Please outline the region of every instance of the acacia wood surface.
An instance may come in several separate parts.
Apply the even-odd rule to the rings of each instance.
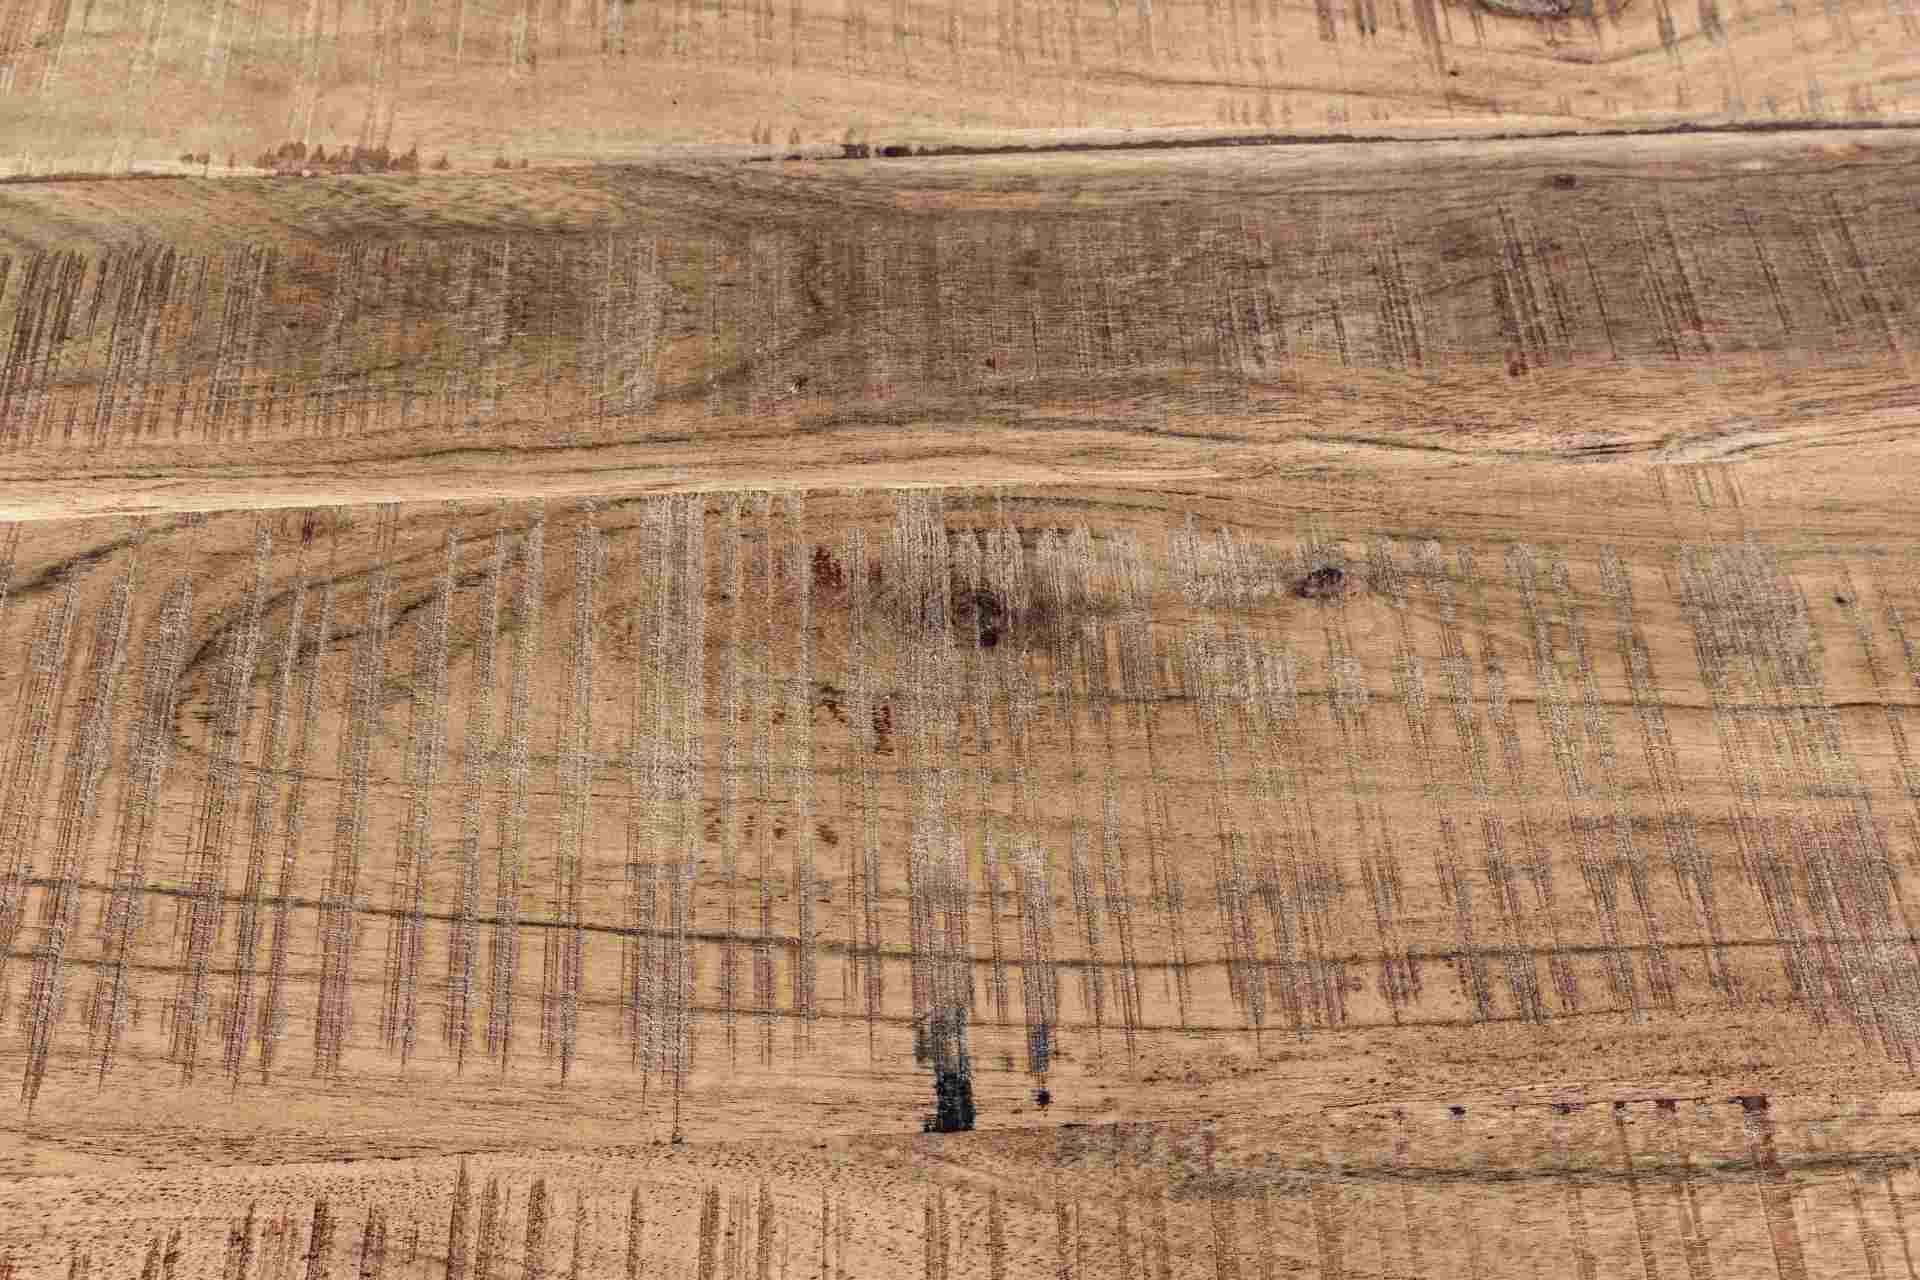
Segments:
[[[236,171],[283,144],[418,153],[425,166],[627,161],[694,146],[765,156],[854,145],[1027,144],[1205,134],[1368,135],[1659,127],[1682,123],[1768,127],[1784,121],[1871,123],[1898,119],[1914,111],[1916,25],[1903,0],[1837,0],[1817,6],[1713,1],[1679,6],[1664,0],[1575,0],[1557,13],[1524,14],[1527,5],[1410,0],[1158,0],[995,0],[974,4],[880,0],[638,0],[599,4],[497,4],[479,0],[338,3],[256,0],[190,7],[157,0],[56,0],[12,6],[0,24],[0,154],[14,174]]]
[[[15,192],[2,318],[14,332],[0,377],[0,513],[23,515],[715,487],[1198,477],[1237,481],[1337,462],[1434,468],[1473,462],[1688,461],[1906,447],[1916,341],[1912,140],[1896,132],[1843,142],[1820,136],[1367,147],[703,168],[437,179],[336,179],[326,185],[71,183]]]
[[[182,1280],[1033,1277],[1901,1276],[1915,1268],[1914,1053],[1920,1046],[1920,788],[1905,713],[1919,705],[1914,135],[1902,126],[1913,22],[1902,6],[1354,5],[1028,3],[170,6],[100,2],[0,12],[0,147],[18,172],[194,169],[204,176],[0,185],[0,1027],[0,1275]],[[222,172],[288,139],[404,146],[454,170],[299,178]],[[936,1079],[965,1057],[979,1129],[923,1135]],[[1038,146],[1036,154],[878,155],[912,143]],[[1684,121],[1709,132],[1491,139],[1493,132],[1656,129]],[[1149,150],[1132,144],[1276,133],[1316,140]]]
[[[1883,1232],[1912,1175],[1898,1149],[1914,987],[1902,905],[1918,846],[1906,737],[1916,565],[1897,504],[1798,486],[1768,464],[1540,465],[1420,471],[1371,465],[1249,486],[1087,486],[471,503],[15,524],[3,644],[21,710],[9,736],[8,814],[40,749],[45,812],[9,834],[13,1017],[50,1028],[44,1058],[9,1042],[24,1098],[8,1142],[19,1212],[67,1224],[56,1238],[13,1234],[23,1266],[136,1265],[128,1215],[164,1234],[181,1212],[209,1267],[240,1195],[310,1246],[316,1195],[348,1214],[404,1213],[445,1257],[458,1152],[505,1181],[517,1243],[536,1176],[585,1212],[604,1269],[622,1267],[628,1185],[653,1205],[646,1265],[699,1268],[701,1186],[778,1186],[776,1219],[816,1266],[820,1214],[854,1214],[849,1274],[924,1269],[925,1204],[950,1199],[953,1274],[990,1274],[985,1215],[999,1192],[1009,1275],[1055,1272],[1059,1199],[1082,1274],[1127,1274],[1166,1197],[1174,1275],[1297,1255],[1323,1270],[1361,1246],[1504,1274],[1541,1229],[1553,1248],[1627,1267],[1636,1195],[1705,1196],[1694,1217],[1646,1222],[1646,1248],[1743,1266],[1757,1232]],[[911,1030],[933,976],[961,953],[982,1132],[904,1140],[928,1105]],[[123,648],[100,762],[52,746],[89,740],[105,636]],[[55,635],[72,675],[35,684],[34,644]],[[1419,1214],[1468,1216],[1479,1236],[1428,1241]],[[64,895],[74,927],[57,949],[42,911]],[[1306,598],[1307,574],[1332,567],[1340,589]],[[377,1155],[391,1174],[328,1163]],[[89,817],[75,774],[99,779]],[[1124,1201],[1135,1243],[1113,1242]]]

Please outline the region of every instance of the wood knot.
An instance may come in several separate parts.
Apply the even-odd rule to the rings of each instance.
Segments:
[[[1294,587],[1294,594],[1301,599],[1323,600],[1335,598],[1346,591],[1346,576],[1343,570],[1335,566],[1322,566],[1307,573]]]

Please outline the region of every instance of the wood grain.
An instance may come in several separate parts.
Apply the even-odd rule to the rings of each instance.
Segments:
[[[337,180],[339,214],[302,235],[311,188],[240,183],[222,243],[127,238],[131,219],[161,229],[204,214],[144,184],[67,184],[22,194],[0,324],[12,333],[0,386],[2,510],[18,515],[425,497],[896,482],[926,466],[947,480],[1111,480],[1129,471],[1235,479],[1363,456],[1437,467],[1480,461],[1700,461],[1845,447],[1902,451],[1913,384],[1911,144],[1902,133],[1843,147],[1821,138],[1516,143],[1496,155],[1459,149],[1194,152],[1163,159],[1098,156],[728,169],[523,179]]]
[[[1,10],[0,320],[0,1078],[0,1276],[365,1280],[1432,1277],[1888,1277],[1912,1273],[1920,786],[1908,726],[1919,697],[1914,160],[1906,6],[1610,2],[932,0],[178,5],[66,0]]]
[[[587,1270],[626,1257],[624,1185],[651,1186],[647,1266],[730,1258],[738,1208],[692,1216],[707,1186],[777,1191],[746,1211],[812,1260],[820,1232],[859,1275],[921,1259],[927,1207],[891,1171],[904,1160],[968,1223],[1001,1187],[1009,1275],[1049,1273],[1061,1222],[1074,1265],[1119,1275],[1108,1219],[1133,1195],[1147,1224],[1165,1196],[1173,1273],[1300,1247],[1346,1274],[1356,1249],[1428,1249],[1428,1266],[1501,1274],[1533,1212],[1580,1193],[1573,1252],[1684,1249],[1643,1202],[1689,1175],[1704,1198],[1758,1187],[1763,1210],[1705,1209],[1717,1231],[1852,1230],[1844,1188],[1910,1172],[1881,1156],[1831,1156],[1836,1131],[1884,1152],[1893,1123],[1824,1101],[1836,1062],[1868,1100],[1906,1087],[1914,961],[1898,913],[1919,848],[1897,673],[1915,581],[1897,505],[1811,488],[1764,460],[1741,464],[1506,464],[1427,473],[1388,465],[1238,486],[950,489],[921,496],[811,491],[802,505],[677,496],[53,521],[19,525],[0,653],[74,653],[76,679],[40,687],[10,658],[20,698],[45,707],[11,727],[9,760],[32,759],[42,732],[88,738],[103,644],[121,645],[126,706],[176,691],[158,795],[120,768],[152,733],[128,715],[82,844],[42,846],[47,809],[8,845],[8,910],[65,900],[79,927],[57,953],[36,909],[12,946],[57,977],[12,990],[47,1038],[7,1045],[32,1099],[8,1138],[22,1203],[52,1221],[103,1195],[121,1217],[171,1221],[148,1197],[208,1198],[245,1170],[261,1222],[309,1218],[320,1175],[348,1240],[377,1203],[390,1263],[402,1213],[445,1258],[453,1153],[485,1150],[508,1207],[503,1240],[545,1233],[548,1267],[571,1266],[557,1227],[580,1213]],[[857,1134],[915,1127],[928,1077],[911,1065],[923,958],[951,957],[958,922],[1012,934],[1010,1018],[996,1011],[990,957],[960,950],[983,1132],[911,1143]],[[330,873],[302,851],[296,890],[207,881],[206,807],[234,779],[274,829],[333,830]],[[215,1029],[268,960],[259,932],[192,925],[257,903],[286,934],[281,1012],[222,1054],[179,1035],[186,981]],[[734,785],[719,672],[765,665],[749,696],[773,715],[772,784]],[[734,1053],[720,959],[738,940],[767,950],[767,1053]],[[471,922],[519,962],[478,976],[509,1035],[443,1035],[436,1023],[481,1003],[447,985]],[[233,699],[234,682],[319,699],[301,774],[279,767],[283,713]],[[35,1268],[147,1246],[80,1218],[21,1257]],[[440,751],[507,820],[459,858],[469,819],[422,761]],[[729,600],[757,543],[755,592],[807,629],[772,645]],[[1006,630],[988,647],[951,576],[1011,554],[1014,568],[983,569]],[[43,773],[9,772],[9,806],[94,766],[55,751]],[[1406,1225],[1405,1195],[1478,1225],[1441,1243]],[[636,851],[655,862],[653,906],[636,928],[620,895]],[[724,873],[724,796],[767,862]],[[448,539],[504,549],[501,570],[448,576]],[[992,1259],[978,1224],[956,1236],[946,1274],[987,1274]],[[822,1194],[862,1216],[850,1254],[817,1217]],[[100,1054],[99,991],[115,991],[126,1021],[110,1061]],[[193,584],[181,666],[168,657],[173,584]],[[1322,1216],[1319,1235],[1257,1229],[1259,1207]],[[856,611],[842,547],[879,547]],[[322,1175],[328,1160],[379,1155],[406,1174]],[[1076,1189],[1065,1218],[1027,1189],[1039,1171]],[[836,855],[867,823],[879,839],[867,870]],[[1341,570],[1341,590],[1314,600],[1298,589],[1315,567]],[[124,897],[142,904],[132,932],[95,931]],[[1126,922],[1127,947],[1103,951],[1092,912]],[[1083,839],[1114,859],[1098,885],[1077,866]],[[418,1008],[423,1035],[388,1035],[386,1009]],[[949,842],[960,856],[942,880],[916,858]],[[1710,1252],[1734,1271],[1743,1247],[1721,1234]],[[489,658],[495,626],[511,635],[511,661]],[[622,965],[629,936],[658,968]],[[124,814],[156,812],[157,839]]]
[[[0,151],[13,173],[232,172],[286,142],[449,159],[459,165],[641,160],[668,148],[717,147],[748,155],[890,146],[1234,133],[1427,135],[1494,131],[1900,119],[1913,112],[1915,21],[1901,0],[1840,0],[1814,7],[1658,0],[1350,0],[1281,5],[1274,0],[1161,0],[1161,4],[1050,0],[907,4],[904,0],[627,0],[604,4],[489,4],[482,0],[334,5],[273,0],[182,6],[155,0],[60,0],[10,9],[0,35]]]

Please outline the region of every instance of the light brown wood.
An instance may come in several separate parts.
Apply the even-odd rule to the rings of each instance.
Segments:
[[[1901,125],[1911,22],[1898,7],[1447,6],[726,4],[535,8],[121,6],[0,13],[0,149],[34,172],[165,169],[173,152],[208,150],[200,177],[7,182],[0,205],[0,1076],[20,1087],[0,1129],[0,1275],[159,1280],[1120,1277],[1897,1276],[1913,1272],[1920,790],[1905,713],[1920,704],[1915,135]],[[291,136],[450,153],[452,169],[305,177],[222,172]],[[921,1132],[929,1121],[965,1077],[972,1132]],[[881,146],[1039,147],[1023,154],[879,155]],[[1775,115],[1839,128],[1740,132]]]
[[[69,610],[67,686],[49,693],[54,742],[86,742],[95,643],[127,613],[97,815],[67,862],[28,859],[17,902],[45,901],[72,875],[77,927],[58,955],[28,917],[9,968],[18,1018],[39,1026],[56,971],[68,992],[44,1059],[9,1053],[35,1102],[10,1139],[19,1211],[70,1224],[54,1237],[12,1236],[33,1268],[141,1253],[119,1222],[253,1201],[306,1227],[322,1186],[356,1235],[369,1203],[407,1214],[444,1251],[456,1152],[483,1152],[521,1216],[535,1174],[585,1200],[595,1240],[614,1248],[633,1181],[657,1209],[648,1258],[695,1261],[700,1184],[778,1187],[778,1216],[812,1260],[821,1195],[859,1215],[851,1274],[886,1273],[888,1250],[918,1249],[928,1194],[974,1225],[952,1274],[986,1274],[985,1194],[1005,1195],[1011,1275],[1053,1271],[1052,1196],[1078,1201],[1077,1237],[1114,1271],[1112,1216],[1127,1193],[1140,1249],[1159,1195],[1171,1196],[1176,1266],[1210,1269],[1212,1225],[1308,1258],[1351,1249],[1453,1253],[1516,1254],[1523,1204],[1601,1235],[1631,1223],[1622,1141],[1670,1207],[1682,1155],[1701,1162],[1715,1232],[1763,1231],[1771,1185],[1810,1232],[1845,1188],[1904,1169],[1829,1150],[1898,1141],[1863,1105],[1907,1088],[1901,975],[1912,953],[1826,922],[1798,869],[1830,867],[1839,922],[1871,910],[1875,870],[1902,889],[1914,851],[1900,726],[1911,698],[1904,626],[1916,579],[1897,501],[1799,486],[1765,460],[1739,465],[1354,469],[1245,487],[1041,489],[438,506],[18,525],[2,651],[21,656]],[[933,821],[965,852],[980,1133],[905,1141],[929,1102],[910,1041],[918,962],[907,872]],[[499,930],[497,817],[512,808],[514,741],[531,752],[515,1027],[506,1066],[486,1052],[491,951],[477,947],[466,1068],[446,1039],[448,949],[461,931],[463,858],[477,860],[476,940]],[[652,933],[629,942],[631,866],[678,857],[692,832],[690,1071],[674,1105],[671,988],[633,981],[623,951],[680,946],[663,888]],[[98,926],[139,847],[138,773],[168,612],[193,583],[148,864],[145,922],[122,943]],[[1034,601],[983,649],[992,608],[957,606],[937,624],[939,675],[908,603],[1020,545]],[[1026,952],[1008,852],[1028,839],[1051,865],[1055,914],[1042,951]],[[1033,1109],[1026,969],[1058,981],[1048,1113]],[[579,849],[581,985],[570,1049],[553,1004],[575,918],[551,894]],[[286,813],[302,794],[282,994],[272,1003]],[[34,850],[56,851],[77,759],[54,751]],[[330,969],[326,904],[357,860],[352,952]],[[480,691],[490,696],[473,854],[460,853]],[[863,851],[872,811],[879,1002],[868,1006]],[[433,853],[412,925],[410,815],[423,803]],[[97,1009],[126,946],[125,1024],[109,1050]],[[539,639],[522,621],[532,530],[544,543]],[[700,529],[704,618],[680,592],[688,528]],[[856,532],[873,567],[863,629],[849,631]],[[1431,1239],[1403,1215],[1470,1215],[1478,1236]],[[1310,568],[1342,565],[1344,590],[1312,601],[1294,593]],[[32,747],[33,684],[23,662],[13,748]],[[342,1182],[325,1162],[372,1155],[403,1163]],[[325,1031],[332,970],[351,997],[338,1043]],[[233,645],[252,654],[252,699],[231,701]],[[752,977],[760,938],[771,944],[773,1022]],[[761,823],[772,840],[767,922],[756,905]],[[759,801],[754,721],[770,725],[768,801]],[[492,598],[502,604],[489,681],[476,684]],[[270,1070],[258,1039],[268,1003],[286,1018]],[[234,968],[237,918],[255,911],[254,960]],[[1255,1214],[1328,1220],[1262,1238]],[[446,744],[429,787],[416,785],[422,741]],[[300,738],[308,687],[317,699],[303,766],[285,764]],[[931,526],[939,565],[898,552]],[[1767,1140],[1795,1173],[1743,1165]],[[793,894],[794,859],[812,856],[814,893]],[[226,925],[197,935],[192,918],[217,898]],[[205,864],[209,805],[230,830]],[[331,642],[306,649],[329,591]],[[1561,1225],[1551,1248],[1605,1251]],[[735,928],[734,1017],[722,976]],[[1685,1247],[1663,1218],[1649,1248]],[[593,781],[578,772],[582,708]],[[527,719],[509,708],[524,663]],[[1564,1205],[1591,1160],[1583,1208]],[[391,967],[417,935],[419,966]],[[985,891],[988,842],[1002,893]]]
[[[1214,134],[1407,135],[1729,124],[1898,120],[1914,112],[1916,25],[1902,3],[1850,0],[1814,5],[1644,0],[1506,0],[1491,6],[1423,0],[1157,0],[994,0],[973,4],[879,0],[665,0],[559,5],[454,0],[352,4],[283,0],[183,5],[154,0],[53,0],[10,10],[0,44],[0,152],[13,172],[233,173],[290,140],[327,150],[379,147],[461,167],[652,159],[664,148],[706,147],[762,156],[866,146],[1002,144]]]
[[[9,359],[0,512],[21,515],[756,486],[1263,477],[1326,465],[1444,467],[1476,462],[1681,461],[1903,447],[1911,437],[1915,217],[1911,136],[1534,141],[1489,150],[1436,144],[560,173],[505,177],[215,184],[90,183],[17,189],[8,223],[18,251],[0,311],[22,337]],[[66,342],[19,319],[67,305]]]

